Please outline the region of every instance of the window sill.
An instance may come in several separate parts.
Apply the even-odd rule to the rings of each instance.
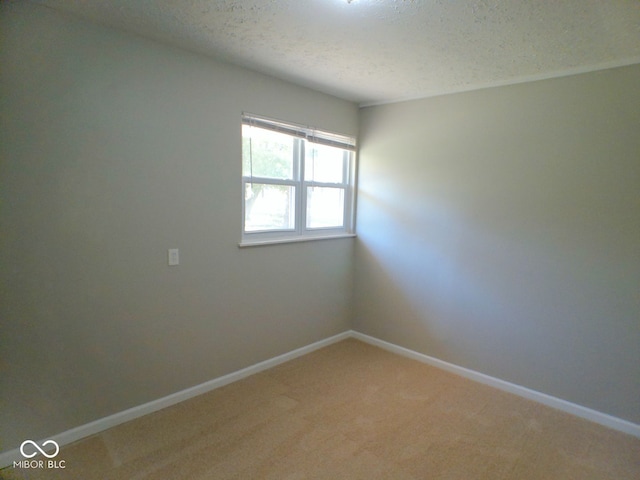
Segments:
[[[356,234],[348,233],[350,234],[342,234],[318,236],[293,237],[254,241],[246,242],[248,241],[242,241],[238,244],[239,248],[256,247],[278,244],[294,243],[315,241],[336,239],[345,238],[355,238]]]

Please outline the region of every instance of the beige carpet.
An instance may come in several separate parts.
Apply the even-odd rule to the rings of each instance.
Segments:
[[[103,480],[112,479],[401,479],[565,479],[640,479],[640,440],[402,357],[354,340],[346,340],[217,390],[112,429],[62,449],[57,459],[66,461],[66,470],[2,470],[4,478]]]

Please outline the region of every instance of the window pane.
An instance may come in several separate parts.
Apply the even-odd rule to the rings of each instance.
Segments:
[[[344,212],[345,190],[341,188],[317,187],[307,187],[307,211],[306,228],[313,228],[342,227],[344,224]]]
[[[245,231],[249,232],[253,231],[286,230],[294,229],[295,205],[295,187],[284,185],[277,185],[253,183],[247,183],[245,190],[245,216],[244,223]]]
[[[262,177],[278,179],[293,179],[294,137],[287,135],[243,124],[242,128],[243,142],[242,150],[243,156],[243,177]]]
[[[305,160],[305,181],[311,181],[337,183],[344,183],[344,160],[345,150],[339,148],[316,144],[308,142],[306,145]]]

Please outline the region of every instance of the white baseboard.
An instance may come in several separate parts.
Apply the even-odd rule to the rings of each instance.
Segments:
[[[40,445],[46,440],[53,440],[61,447],[129,421],[176,404],[196,396],[200,395],[268,369],[321,348],[348,338],[352,336],[351,331],[346,331],[339,334],[264,361],[240,370],[175,393],[80,426],[36,442]],[[0,469],[14,464],[13,463],[24,459],[21,454],[19,448],[0,453]]]
[[[351,337],[403,356],[411,358],[469,379],[537,402],[624,433],[640,438],[640,425],[606,414],[512,383],[425,355],[376,338],[354,331],[350,331]]]
[[[350,330],[248,367],[201,384],[126,410],[55,435],[37,442],[40,446],[44,440],[54,440],[61,447],[129,421],[173,405],[260,372],[345,339],[353,338],[406,357],[414,359],[458,375],[543,404],[633,436],[640,438],[640,425],[624,420],[536,391],[437,359],[361,333]],[[19,449],[15,449],[0,453],[0,469],[23,459]]]

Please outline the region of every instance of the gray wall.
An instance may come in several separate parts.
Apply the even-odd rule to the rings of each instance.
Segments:
[[[1,230],[0,267],[1,368],[0,451],[16,448],[25,438],[42,438],[197,384],[349,329],[352,276],[353,239],[239,249],[241,213],[241,111],[246,111],[353,135],[357,134],[358,110],[354,104],[159,44],[85,23],[24,2],[9,5],[2,1],[1,26],[0,226]],[[181,266],[167,267],[167,248],[180,248]]]
[[[361,113],[358,230],[356,260],[354,328],[366,334],[640,424],[640,173],[640,65],[600,72],[364,109]]]

